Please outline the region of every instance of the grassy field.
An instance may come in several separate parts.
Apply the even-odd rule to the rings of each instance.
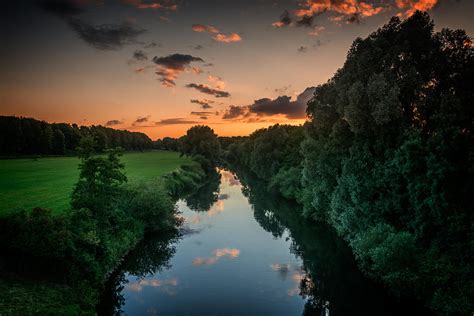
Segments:
[[[0,216],[21,208],[30,209],[37,206],[51,209],[56,213],[68,210],[70,197],[74,185],[77,181],[79,173],[78,167],[79,159],[75,157],[57,157],[55,158],[23,159],[16,159],[0,160]],[[155,178],[175,169],[184,163],[189,162],[190,158],[180,158],[178,153],[162,151],[141,153],[125,153],[120,159],[125,165],[125,172],[130,182]]]

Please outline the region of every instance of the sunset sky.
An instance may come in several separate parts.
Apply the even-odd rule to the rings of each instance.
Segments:
[[[215,1],[199,0],[52,0],[36,1],[6,0],[1,3],[0,114],[32,117],[50,122],[66,122],[84,125],[104,125],[115,128],[144,132],[154,139],[166,136],[182,136],[191,125],[208,124],[220,135],[246,135],[258,128],[277,123],[299,124],[304,121],[305,102],[312,96],[312,88],[328,80],[343,63],[352,41],[357,37],[365,37],[396,15],[403,19],[418,9],[429,11],[438,30],[444,27],[465,29],[471,37],[474,30],[473,18],[474,0],[311,0],[301,1],[263,0]]]

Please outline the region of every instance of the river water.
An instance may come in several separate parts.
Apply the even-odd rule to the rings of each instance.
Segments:
[[[126,315],[409,315],[427,315],[426,311],[413,302],[396,298],[388,294],[387,290],[365,278],[359,271],[348,247],[330,228],[320,224],[310,223],[300,217],[299,206],[268,193],[263,185],[248,178],[244,186],[235,175],[228,171],[221,170],[209,184],[184,200],[180,200],[177,205],[184,222],[178,234],[150,236],[128,256],[122,266],[108,283],[97,311],[99,315],[121,314]]]

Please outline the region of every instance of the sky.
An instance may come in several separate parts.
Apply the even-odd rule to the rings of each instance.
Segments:
[[[468,0],[170,0],[3,0],[1,4],[0,59],[0,115],[12,115],[36,118],[50,122],[65,122],[83,125],[98,125],[143,132],[155,139],[167,136],[179,137],[195,124],[209,125],[221,136],[247,135],[257,129],[278,123],[299,124],[304,123],[306,103],[311,97],[315,87],[326,82],[344,62],[347,52],[356,37],[365,37],[382,26],[394,15],[404,20],[418,9],[428,11],[434,20],[436,31],[443,28],[464,29],[471,37],[474,30],[474,1]]]

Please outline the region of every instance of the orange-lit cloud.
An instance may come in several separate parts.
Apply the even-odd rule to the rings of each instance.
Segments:
[[[374,7],[374,5],[362,1],[354,0],[306,0],[302,5],[301,3],[302,8],[294,11],[293,12],[297,17],[312,16],[316,14],[321,13],[326,11],[330,11],[347,15],[351,15],[358,14],[364,17],[368,17],[381,13],[384,7]]]
[[[211,265],[216,263],[218,259],[219,258],[213,257],[197,257],[193,259],[192,264],[196,266],[207,265]]]
[[[233,258],[235,258],[239,256],[240,254],[240,250],[235,248],[222,248],[214,250],[214,253],[216,257],[222,257],[227,256]]]
[[[272,26],[279,28],[292,25],[298,26],[313,27],[313,22],[315,17],[325,12],[329,12],[341,14],[343,18],[345,18],[348,23],[359,22],[360,19],[376,15],[382,12],[386,8],[383,6],[376,6],[367,2],[356,0],[306,0],[299,4],[300,8],[292,11],[294,18],[290,17],[290,12],[286,11],[281,15],[279,20],[273,23]],[[310,32],[309,35],[317,35],[316,32]]]
[[[414,14],[417,10],[424,11],[428,11],[432,9],[437,5],[438,1],[439,0],[396,0],[395,3],[397,7],[398,8],[404,10],[404,15],[408,17]]]
[[[175,11],[177,10],[177,6],[174,2],[169,0],[159,1],[154,1],[132,0],[124,0],[124,2],[135,7],[139,9],[152,9],[157,10],[161,9],[164,10]]]
[[[213,252],[213,256],[211,257],[197,257],[193,259],[192,264],[196,266],[207,265],[211,265],[216,263],[219,259],[223,257],[227,257],[232,259],[237,258],[240,254],[240,250],[235,248],[218,248],[220,249],[215,249]]]
[[[162,280],[158,279],[145,279],[130,283],[126,285],[126,288],[131,291],[135,291],[137,292],[141,291],[144,287],[153,287],[172,286],[176,286],[178,285],[178,281],[175,277],[174,278]]]
[[[206,32],[215,33],[219,33],[219,31],[216,27],[208,25],[198,24],[193,24],[192,26],[192,30],[196,32]]]
[[[223,212],[224,210],[224,201],[222,200],[218,200],[211,208],[207,213],[209,217],[213,217]]]
[[[239,185],[240,185],[240,182],[231,172],[227,171],[221,171],[222,179],[223,177],[224,182],[228,183],[230,186]]]
[[[212,37],[215,41],[226,43],[238,42],[242,40],[242,38],[239,34],[235,33],[231,33],[227,35],[225,34],[218,34]]]
[[[159,66],[156,72],[156,74],[160,76],[160,80],[163,86],[168,87],[173,87],[177,84],[175,82],[179,75],[180,74],[187,70],[193,73],[198,74],[202,73],[201,69],[196,67],[192,67],[189,65],[193,62],[205,62],[202,58],[189,55],[177,54],[167,55],[169,56],[159,57],[155,56],[152,61]]]
[[[208,77],[208,81],[214,84],[215,88],[220,90],[224,90],[226,86],[224,81],[220,77],[209,74]]]

